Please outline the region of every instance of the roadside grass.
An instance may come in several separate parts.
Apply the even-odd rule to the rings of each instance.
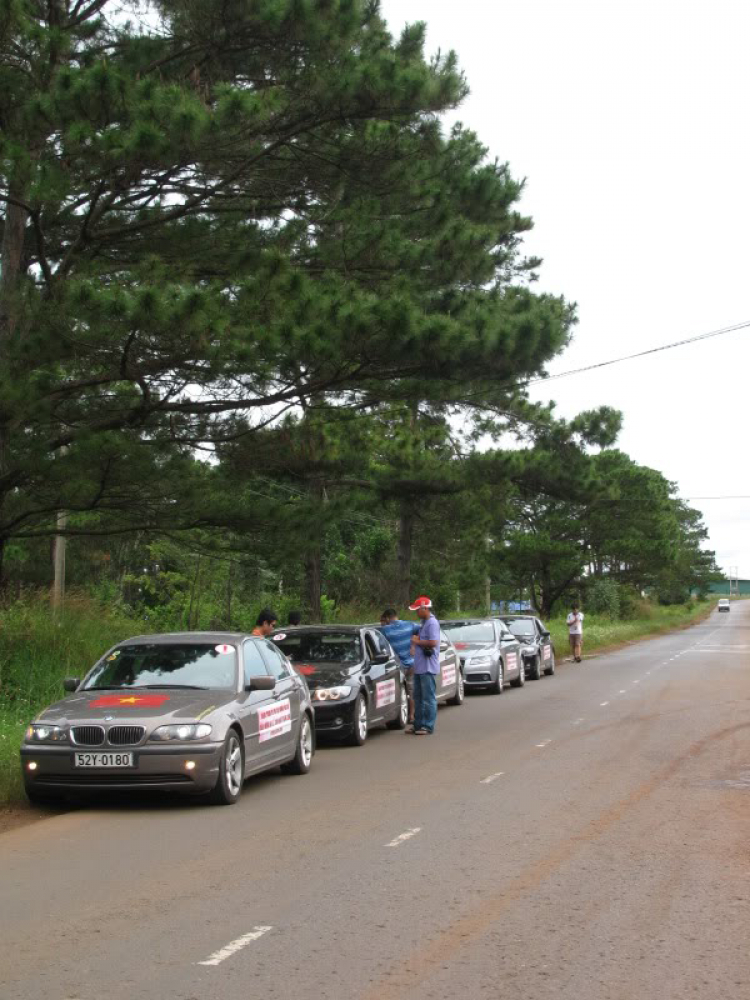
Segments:
[[[110,645],[144,630],[141,623],[119,612],[98,605],[87,598],[68,597],[63,613],[56,620],[50,612],[48,602],[32,596],[0,610],[0,808],[24,797],[19,762],[19,748],[25,728],[38,711],[63,696],[62,681],[66,676],[82,676]]]
[[[714,598],[703,601],[695,601],[688,605],[662,606],[642,603],[637,617],[626,620],[613,620],[607,615],[586,614],[584,608],[583,649],[584,654],[668,632],[692,623],[704,616],[717,605]],[[558,661],[570,652],[567,626],[564,617],[547,622],[555,647]]]
[[[145,631],[143,622],[120,611],[100,605],[86,597],[68,597],[64,613],[57,618],[52,617],[47,600],[29,596],[0,611],[0,809],[24,799],[19,762],[19,749],[25,727],[42,708],[63,697],[62,680],[68,676],[82,676],[106,649],[118,641]],[[660,607],[644,603],[637,618],[625,621],[614,621],[603,615],[586,614],[584,625],[584,649],[585,653],[669,631],[691,623],[703,616],[716,605],[716,598],[686,606]],[[559,661],[568,653],[567,629],[564,618],[548,621]],[[338,621],[378,621],[380,609],[359,607],[343,609],[335,616]],[[477,611],[456,613],[455,617],[476,615]]]

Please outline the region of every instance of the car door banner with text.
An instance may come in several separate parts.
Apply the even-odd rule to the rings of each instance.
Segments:
[[[380,708],[393,703],[396,699],[396,684],[395,679],[379,682],[376,686],[376,708]]]
[[[258,713],[259,727],[259,743],[264,742],[279,736],[291,730],[291,707],[289,699],[285,699],[269,707],[260,709]]]

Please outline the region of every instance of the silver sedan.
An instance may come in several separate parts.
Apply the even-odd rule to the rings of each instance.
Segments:
[[[139,636],[109,649],[82,680],[70,677],[64,686],[71,694],[39,714],[29,725],[20,753],[25,789],[31,801],[50,801],[72,791],[155,789],[208,794],[216,804],[235,804],[247,777],[276,766],[297,774],[309,772],[314,750],[314,716],[306,681],[294,671],[285,655],[270,641],[239,633],[193,633]]]

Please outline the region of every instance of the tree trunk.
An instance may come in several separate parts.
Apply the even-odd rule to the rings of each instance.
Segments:
[[[186,627],[189,631],[192,625],[193,607],[195,593],[201,566],[201,553],[198,557],[195,576],[192,584],[187,619]]]
[[[322,591],[322,553],[320,545],[315,545],[307,554],[304,565],[305,573],[305,586],[306,594],[305,609],[310,622],[317,623],[322,620],[322,609],[321,605]]]
[[[7,347],[16,331],[18,319],[17,314],[17,304],[18,286],[22,263],[25,230],[28,214],[25,209],[16,204],[6,204],[5,209],[2,248],[0,259],[0,358],[4,355]],[[10,197],[19,197],[20,193],[11,185]]]
[[[398,550],[397,556],[398,562],[398,573],[397,600],[400,606],[408,606],[411,600],[411,568],[413,533],[415,518],[414,500],[410,497],[402,499],[400,508]]]

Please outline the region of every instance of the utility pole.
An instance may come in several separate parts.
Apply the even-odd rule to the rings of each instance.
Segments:
[[[57,532],[54,541],[54,578],[52,594],[52,608],[55,613],[60,612],[64,605],[65,589],[66,546],[67,540],[64,532],[67,526],[68,516],[66,511],[58,511],[56,521]]]

